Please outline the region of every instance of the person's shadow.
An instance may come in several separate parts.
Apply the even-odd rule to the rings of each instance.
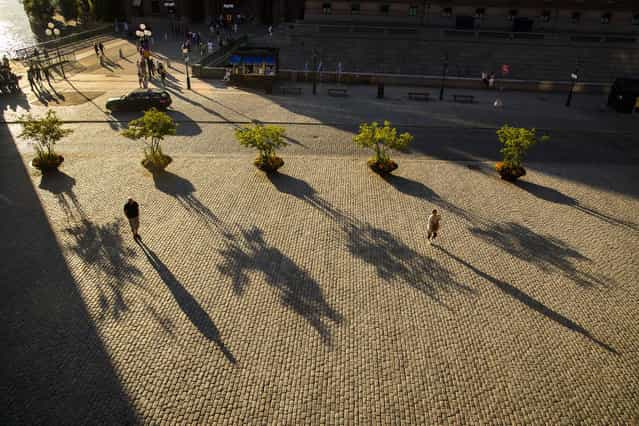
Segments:
[[[150,247],[144,243],[141,238],[135,240],[141,248],[147,259],[156,271],[171,293],[181,309],[202,335],[216,344],[230,363],[236,364],[237,360],[232,353],[226,346],[221,337],[218,329],[206,311],[200,305],[197,301],[184,287]]]

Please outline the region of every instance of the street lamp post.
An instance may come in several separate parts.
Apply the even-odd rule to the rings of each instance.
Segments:
[[[568,96],[566,102],[566,107],[570,107],[571,102],[573,94],[574,87],[578,79],[578,71],[576,68],[575,72],[571,73],[571,84]]]
[[[60,31],[57,27],[56,29],[55,26],[52,22],[49,22],[45,31],[45,34],[50,37],[56,38],[60,36]],[[58,62],[60,67],[63,78],[66,79],[65,73],[58,45],[56,45],[56,49],[58,58]]]
[[[191,90],[191,85],[188,66],[189,61],[188,50],[185,46],[182,50],[182,51],[184,58],[186,73],[187,90]]]
[[[443,100],[444,90],[445,81],[448,65],[448,53],[446,52],[443,58],[444,63],[443,64],[442,77],[440,91],[440,95],[439,97],[440,101]]]
[[[313,95],[316,95],[317,83],[317,54],[315,50],[313,50],[313,54],[312,58],[313,62],[312,67],[313,65],[313,82],[312,91]]]

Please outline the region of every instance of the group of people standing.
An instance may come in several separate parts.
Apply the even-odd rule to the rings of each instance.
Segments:
[[[154,60],[149,51],[145,51],[140,56],[137,62],[137,71],[140,88],[148,88],[149,81],[157,77],[159,77],[163,88],[166,84],[167,70],[162,62]]]
[[[96,42],[93,47],[96,55],[101,65],[103,62],[104,57],[105,59],[104,45],[102,42]]]
[[[27,78],[30,85],[32,91],[37,92],[43,88],[43,82],[46,78],[47,83],[51,86],[51,81],[52,76],[50,72],[48,67],[41,67],[36,63],[31,64],[27,71]]]
[[[0,66],[0,94],[9,93],[15,93],[21,91],[18,83],[19,77],[11,71],[10,61],[5,54],[2,59],[2,63]]]

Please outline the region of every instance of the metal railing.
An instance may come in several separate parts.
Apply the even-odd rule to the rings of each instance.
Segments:
[[[35,56],[36,50],[39,54],[46,50],[52,52],[57,48],[80,42],[101,35],[111,33],[113,27],[109,24],[105,24],[105,25],[89,30],[76,33],[50,40],[33,45],[25,48],[17,49],[14,53],[14,59],[25,61],[24,60]],[[85,46],[81,46],[78,48],[82,48]]]

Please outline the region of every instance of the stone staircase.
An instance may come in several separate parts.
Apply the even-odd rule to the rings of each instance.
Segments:
[[[432,33],[416,31],[405,35],[391,36],[387,34],[310,32],[303,25],[276,29],[272,37],[259,41],[280,48],[280,68],[304,70],[306,64],[311,67],[313,50],[317,52],[324,71],[336,71],[338,62],[342,62],[342,70],[346,72],[375,72],[428,75],[441,75],[444,53],[448,54],[448,74],[452,76],[478,78],[482,72],[495,72],[500,77],[499,71],[502,64],[510,64],[511,73],[506,77],[514,79],[533,80],[567,81],[579,61],[579,79],[584,82],[611,82],[615,77],[632,75],[639,76],[639,44],[623,44],[581,43],[564,40],[514,40],[446,39]]]

